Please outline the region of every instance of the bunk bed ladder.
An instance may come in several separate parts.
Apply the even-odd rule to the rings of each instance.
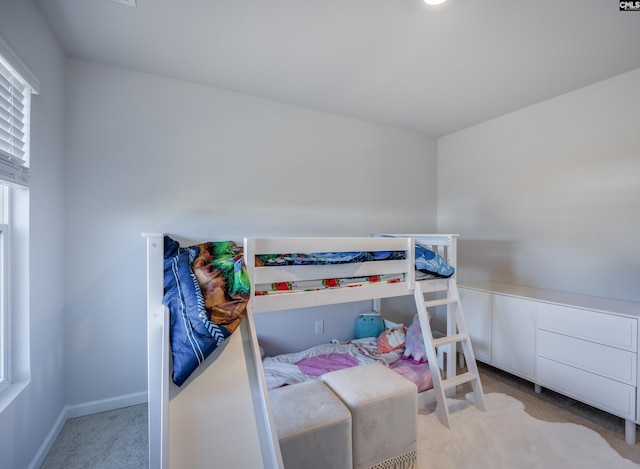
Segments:
[[[447,391],[455,390],[456,386],[469,382],[471,385],[476,407],[484,411],[486,407],[480,378],[463,312],[455,279],[449,278],[446,298],[431,300],[425,300],[423,291],[420,283],[416,281],[414,294],[428,360],[430,364],[436,364],[431,368],[433,383],[436,393],[436,414],[443,425],[450,429],[449,409],[447,402]],[[440,368],[438,365],[437,352],[438,347],[447,346],[451,347],[450,352],[455,352],[457,343],[461,344],[468,371],[459,375],[453,373],[443,379]],[[427,309],[441,305],[446,305],[447,313],[448,335],[434,339],[432,333]],[[455,366],[455,357],[454,353],[449,353],[448,362]]]

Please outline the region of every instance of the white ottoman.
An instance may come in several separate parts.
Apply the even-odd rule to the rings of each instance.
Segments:
[[[352,429],[350,412],[322,381],[316,380],[274,389],[268,392],[285,469],[335,469],[350,469],[352,465]]]
[[[417,467],[417,389],[416,385],[383,365],[375,363],[331,372],[323,375],[322,379],[350,410],[352,419],[353,465],[354,469],[375,468],[393,468],[404,469]]]

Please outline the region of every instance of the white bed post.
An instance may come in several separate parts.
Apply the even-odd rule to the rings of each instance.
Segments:
[[[446,260],[450,265],[455,267],[454,273],[452,277],[455,279],[457,284],[457,266],[458,268],[457,259],[457,243],[459,235],[453,234],[448,236],[449,243],[447,249],[447,256]]]
[[[171,381],[169,333],[170,327],[169,311],[162,303],[164,292],[164,234],[142,233],[147,240],[148,400],[149,469],[168,469],[172,467],[209,467],[211,450],[223,448],[233,452],[242,444],[237,436],[246,429],[247,435],[251,435],[245,444],[251,443],[251,447],[245,447],[246,453],[238,456],[239,464],[254,467],[258,460],[264,469],[282,469],[282,460],[270,411],[256,335],[250,308],[235,334],[230,337],[225,345],[226,355],[200,369],[188,388],[178,389]],[[207,427],[211,415],[224,412],[222,419],[235,418],[233,432],[220,437],[216,443],[209,446],[198,444],[197,454],[190,453],[181,432],[185,428],[195,432]],[[240,410],[228,409],[220,401],[231,393]],[[176,427],[170,436],[169,421],[170,406],[172,410],[172,424]],[[186,466],[177,465],[176,461],[170,460],[170,444],[174,458]],[[246,365],[246,373],[237,367],[242,364]],[[187,415],[198,406],[202,407],[192,415]],[[230,434],[235,434],[235,440],[229,442]],[[188,460],[182,460],[186,453],[190,456]],[[253,431],[258,440],[253,440]],[[255,429],[248,427],[255,424]]]
[[[168,465],[168,372],[169,368],[168,357],[168,340],[167,313],[166,309],[162,303],[164,288],[163,271],[164,245],[164,234],[142,233],[147,240],[147,317],[148,325],[147,330],[148,352],[148,409],[149,469],[166,469]]]

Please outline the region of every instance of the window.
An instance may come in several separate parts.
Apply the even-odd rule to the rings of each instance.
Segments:
[[[8,233],[7,226],[4,222],[5,208],[5,202],[7,199],[7,193],[8,188],[5,186],[0,186],[0,343],[2,346],[0,350],[0,393],[9,386],[11,377],[10,368],[10,355],[9,351],[10,345],[9,325],[8,302],[8,286],[6,280],[6,274],[8,269],[6,264],[7,256],[5,251],[8,247]]]
[[[12,68],[6,59],[0,56],[0,178],[5,182],[28,186],[28,178],[29,130],[30,90],[24,81]]]
[[[37,91],[39,84],[25,65],[17,57],[4,41],[0,37],[0,393],[12,384],[12,370],[15,358],[13,352],[20,339],[12,335],[13,327],[12,314],[20,314],[11,310],[15,288],[12,282],[10,247],[12,231],[18,219],[22,224],[28,216],[28,206],[23,210],[27,216],[16,212],[16,207],[25,207],[14,202],[24,200],[24,194],[29,185],[30,115],[31,94]],[[23,291],[28,291],[27,285]]]

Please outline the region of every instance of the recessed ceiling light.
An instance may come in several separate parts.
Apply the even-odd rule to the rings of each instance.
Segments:
[[[117,3],[118,3],[132,7],[136,8],[136,0],[111,0],[113,1]]]
[[[423,0],[429,5],[438,5],[443,3],[447,0]]]

